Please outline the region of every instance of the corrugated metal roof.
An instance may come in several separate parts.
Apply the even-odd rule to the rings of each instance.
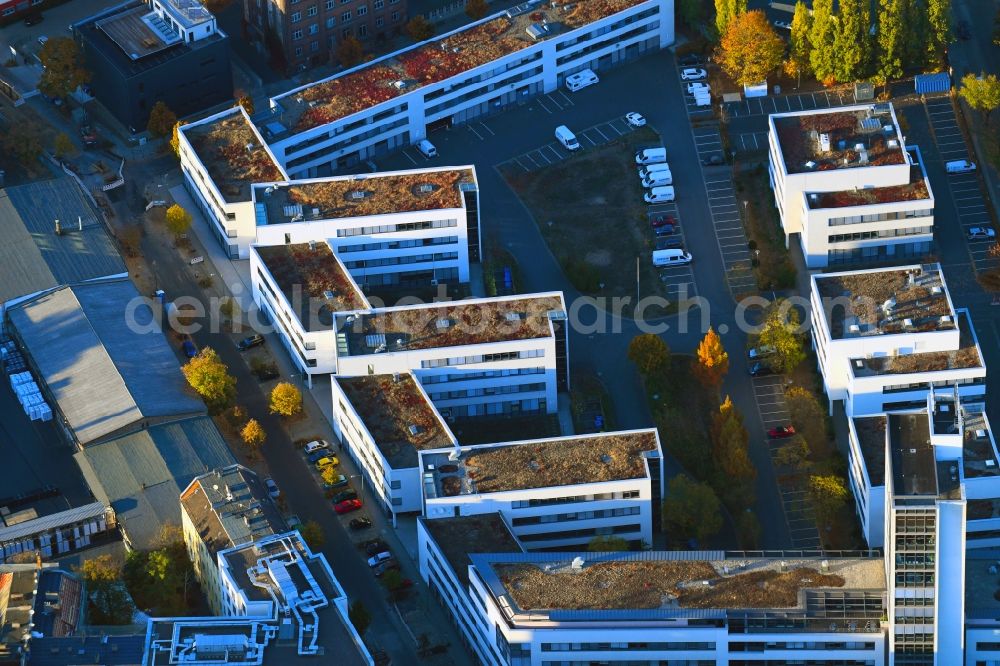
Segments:
[[[84,196],[77,184],[68,177],[18,186],[0,190],[0,236],[4,239],[0,247],[0,303],[67,283],[126,273],[127,268],[92,205]],[[65,232],[61,237],[55,234],[54,219],[59,219]],[[78,231],[78,218],[83,222],[83,231]]]
[[[96,502],[83,506],[74,508],[20,523],[7,527],[0,528],[0,543],[16,541],[28,536],[36,534],[65,525],[103,516],[107,508],[102,502]]]
[[[55,290],[9,309],[9,316],[79,442],[83,444],[96,440],[143,418],[204,413],[204,405],[187,387],[175,355],[160,330],[148,332],[127,323],[126,310],[129,303],[140,298],[139,293],[129,280],[121,280],[81,284]],[[140,305],[133,316],[138,324],[147,324],[153,314],[148,305]]]
[[[915,93],[922,94],[947,93],[951,87],[950,75],[946,72],[938,72],[940,73],[915,75],[914,79]]]
[[[145,547],[153,541],[161,525],[168,522],[180,525],[180,494],[196,476],[215,468],[231,465],[236,461],[211,419],[207,415],[152,427],[146,430],[88,447],[75,455],[84,477],[97,497],[114,508],[119,522],[136,548]]]

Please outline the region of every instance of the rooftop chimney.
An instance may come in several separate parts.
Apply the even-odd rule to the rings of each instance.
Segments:
[[[59,219],[55,219],[55,233],[58,237],[62,235],[62,230],[61,225]]]

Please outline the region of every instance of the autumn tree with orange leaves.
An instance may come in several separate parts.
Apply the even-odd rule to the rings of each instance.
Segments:
[[[707,388],[718,391],[729,368],[728,354],[725,350],[717,333],[710,327],[698,347],[695,358],[692,364],[692,372],[701,384]]]

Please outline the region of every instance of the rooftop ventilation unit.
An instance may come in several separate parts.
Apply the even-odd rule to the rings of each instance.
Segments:
[[[859,142],[854,145],[854,149],[856,152],[860,152],[866,150],[866,146],[863,142]]]
[[[878,131],[881,127],[881,122],[877,118],[871,117],[866,117],[860,121],[860,126],[863,131],[868,132],[873,132]]]
[[[891,297],[882,303],[882,310],[887,313],[891,311],[891,310],[895,308],[897,303],[895,297]]]
[[[987,431],[984,429],[977,429],[975,432],[976,438],[981,440],[987,438]]]
[[[903,321],[903,326],[907,328],[909,328],[913,326],[913,320],[909,318],[905,318]]]
[[[392,379],[393,383],[399,383],[401,380],[401,374],[397,372],[392,374]]]
[[[518,312],[510,312],[505,314],[506,321],[510,322],[521,321],[524,317],[522,313]]]
[[[252,152],[256,145],[252,142],[248,142],[245,146],[247,152]]]
[[[460,457],[460,451],[457,449],[449,452],[448,456],[448,460],[454,462],[458,461]]]
[[[939,319],[939,323],[944,324],[951,324],[952,322],[952,317],[949,315],[942,315]]]
[[[420,434],[424,430],[418,425],[414,424],[410,424],[407,429],[411,436],[416,436]]]
[[[355,200],[359,200],[364,199],[366,195],[364,191],[357,190],[351,192],[351,198]]]
[[[860,369],[864,367],[864,361],[861,359],[855,359],[854,363],[856,368]]]
[[[402,90],[406,88],[407,84],[405,81],[401,80],[397,80],[391,85],[398,90]]]
[[[851,324],[848,328],[849,332],[855,334],[860,333],[861,329],[859,325],[857,324]]]
[[[333,300],[335,295],[333,291],[331,290],[324,290],[323,295],[324,299],[328,300]]]
[[[887,146],[890,148],[894,148],[894,149],[899,147],[899,143],[897,139],[889,139],[887,142]]]
[[[452,323],[450,319],[446,318],[442,318],[437,320],[435,325],[438,330],[445,330],[451,327]]]
[[[808,170],[812,170],[816,168],[817,164],[815,161],[810,160],[804,163],[804,168]]]
[[[821,133],[819,136],[820,147],[823,152],[830,152],[831,148],[831,142],[829,133]]]
[[[421,184],[419,187],[419,193],[431,193],[435,190],[434,185],[430,184]]]
[[[308,246],[311,251],[315,251],[316,249],[316,242],[315,240],[311,240],[308,242]]]
[[[888,115],[891,110],[891,105],[887,103],[881,103],[872,105],[871,110],[872,115]]]
[[[868,153],[866,149],[859,150],[859,163],[864,165],[869,163],[869,158]]]

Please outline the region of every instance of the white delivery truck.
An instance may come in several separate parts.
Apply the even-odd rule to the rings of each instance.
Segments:
[[[640,179],[644,179],[654,172],[660,172],[664,171],[670,173],[670,168],[668,163],[660,163],[658,164],[653,164],[645,166],[639,169],[638,172]]]
[[[689,264],[692,260],[692,255],[682,249],[666,249],[662,250],[654,250],[652,253],[652,262],[655,267],[664,267]]]
[[[635,159],[636,164],[643,165],[648,165],[656,163],[662,163],[666,162],[666,150],[662,147],[657,147],[655,148],[650,148],[638,151],[636,154]]]
[[[590,69],[585,69],[581,71],[567,76],[565,82],[566,87],[569,91],[574,92],[591,85],[593,85],[599,82],[598,76]]]
[[[581,147],[574,133],[565,126],[561,125],[556,128],[555,133],[555,137],[567,150],[574,151],[578,150]]]
[[[660,186],[650,189],[644,196],[644,200],[649,204],[674,202],[675,198],[675,194],[673,186]]]
[[[642,180],[643,187],[649,189],[663,186],[672,185],[672,175],[670,171],[655,171]]]

